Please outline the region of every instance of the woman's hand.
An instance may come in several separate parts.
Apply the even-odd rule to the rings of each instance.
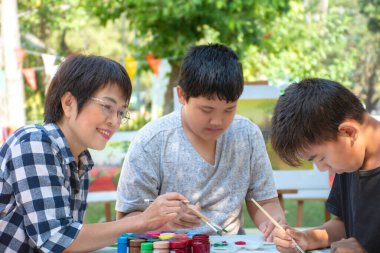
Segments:
[[[187,201],[185,197],[179,193],[171,192],[173,193],[168,193],[158,196],[153,203],[149,205],[147,209],[139,215],[139,219],[142,219],[144,223],[144,228],[145,226],[147,231],[155,230],[164,226],[168,223],[178,220],[183,216],[184,209],[184,205],[182,201]]]
[[[167,223],[161,230],[173,230],[184,229],[193,228],[201,225],[200,220],[197,216],[193,214],[189,208],[189,207],[198,211],[200,211],[201,210],[199,206],[193,205],[192,205],[188,203],[182,205],[182,210],[180,214],[173,220]]]

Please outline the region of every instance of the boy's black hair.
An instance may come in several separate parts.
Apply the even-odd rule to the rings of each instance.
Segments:
[[[61,64],[52,80],[47,92],[45,104],[44,123],[55,123],[59,121],[63,114],[61,103],[61,98],[66,92],[70,92],[77,99],[78,109],[78,114],[85,104],[99,88],[103,88],[107,85],[117,85],[121,90],[128,104],[131,96],[132,88],[130,79],[124,67],[115,61],[101,56],[87,56],[78,54],[70,56]]]
[[[358,98],[350,91],[339,83],[329,80],[314,78],[309,78],[290,85],[279,99],[276,105],[272,119],[271,140],[273,148],[284,162],[293,166],[298,166],[301,164],[299,154],[306,151],[312,145],[321,144],[327,141],[333,141],[337,140],[339,126],[344,120],[351,119],[356,121],[362,124],[366,110]]]
[[[182,64],[179,77],[179,85],[185,93],[186,102],[191,97],[196,97],[203,96],[209,98],[215,98],[215,96],[221,100],[232,102],[237,100],[243,92],[244,82],[242,68],[237,55],[233,50],[226,46],[218,44],[212,44],[208,45],[204,45],[191,47],[185,57]]]

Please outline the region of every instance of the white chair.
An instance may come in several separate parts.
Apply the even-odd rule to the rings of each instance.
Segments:
[[[329,180],[329,176],[328,172],[321,172],[314,169],[312,170],[274,171],[274,177],[277,189],[281,194],[279,194],[279,198],[281,202],[285,199],[293,200],[297,201],[297,207],[296,226],[301,228],[303,220],[303,205],[305,201],[321,201],[325,203],[327,199],[330,192]],[[327,211],[325,206],[325,219],[326,221],[330,219],[330,215]],[[290,194],[286,194],[286,189],[292,189],[297,190]],[[284,189],[285,189],[284,194],[280,192]]]

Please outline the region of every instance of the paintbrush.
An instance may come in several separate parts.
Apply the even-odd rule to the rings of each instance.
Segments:
[[[205,216],[197,210],[192,207],[189,205],[187,205],[191,203],[187,200],[183,200],[180,202],[183,202],[191,212],[199,218],[211,228],[219,235],[220,235],[221,237],[223,232],[228,233],[228,231],[220,226],[211,221],[208,217]],[[153,202],[155,200],[149,199],[144,199],[144,203],[149,204]]]
[[[285,229],[273,218],[271,216],[264,208],[260,206],[260,204],[256,202],[252,197],[251,200],[262,212],[273,224],[274,225],[282,231],[286,233]],[[293,238],[292,240],[295,244],[296,248],[302,253],[305,253],[302,249]]]
[[[222,232],[228,233],[228,231],[220,226],[211,221],[208,217],[205,216],[197,210],[192,207],[188,205],[190,203],[187,201],[183,201],[186,205],[189,210],[195,215],[207,224],[212,226],[218,229],[218,232],[216,232],[220,235],[222,235]],[[219,232],[221,233],[218,233]]]

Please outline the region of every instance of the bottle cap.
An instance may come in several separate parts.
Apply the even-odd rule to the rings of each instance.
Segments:
[[[173,233],[161,233],[159,237],[161,240],[167,240],[172,238],[176,235]]]
[[[123,236],[119,236],[121,237],[118,237],[117,243],[120,244],[127,244],[127,237]]]
[[[160,234],[160,232],[156,231],[150,231],[146,233],[148,235],[154,237],[158,237]]]
[[[129,246],[132,247],[140,247],[141,244],[147,240],[143,239],[131,239],[129,242]]]
[[[141,250],[152,250],[153,248],[153,243],[151,242],[144,242],[142,243],[141,244]]]
[[[188,238],[188,235],[186,234],[175,234],[175,238]]]
[[[154,242],[153,245],[154,249],[168,249],[169,247],[169,242],[167,241],[156,241],[158,242]]]

